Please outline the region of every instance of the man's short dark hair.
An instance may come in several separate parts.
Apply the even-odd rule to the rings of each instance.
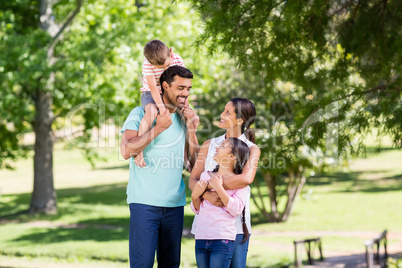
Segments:
[[[173,65],[166,69],[162,74],[160,78],[160,83],[162,92],[162,96],[164,93],[163,82],[167,82],[167,83],[170,87],[172,82],[173,82],[174,78],[176,75],[182,78],[187,78],[192,79],[193,77],[193,75],[191,71],[186,68],[182,66],[177,65]]]

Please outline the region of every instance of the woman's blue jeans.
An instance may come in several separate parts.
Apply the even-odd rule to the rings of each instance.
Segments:
[[[234,241],[230,240],[198,240],[198,238],[195,242],[195,249],[197,265],[198,268],[229,268],[233,252]]]
[[[247,255],[248,251],[249,242],[250,236],[244,243],[240,243],[243,241],[244,235],[242,234],[237,234],[236,239],[234,245],[233,254],[230,266],[230,268],[245,268],[246,266]]]

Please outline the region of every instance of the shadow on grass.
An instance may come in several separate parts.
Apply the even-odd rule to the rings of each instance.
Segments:
[[[77,225],[81,225],[90,227],[94,227],[98,229],[113,229],[124,228],[128,230],[129,228],[129,221],[130,221],[129,217],[100,217],[98,218],[79,221],[78,220]]]
[[[2,195],[0,198],[0,220],[12,220],[24,215],[28,212],[31,195],[32,194],[14,194],[12,195]]]
[[[29,208],[31,194],[13,194],[0,196],[0,220],[18,220],[22,222],[39,219],[44,220],[56,220],[62,216],[68,214],[73,214],[77,212],[77,210],[91,212],[91,207],[89,206],[87,208],[80,206],[77,209],[77,205],[96,205],[118,206],[122,206],[126,205],[126,182],[117,184],[101,185],[83,188],[75,188],[61,189],[57,190],[58,214],[56,215],[36,215],[32,216],[24,214]]]
[[[363,152],[362,158],[367,158],[371,156],[375,156],[382,152],[392,151],[393,150],[397,150],[396,148],[390,147],[382,147],[366,146],[365,149],[365,155]]]
[[[330,185],[334,183],[353,181],[358,180],[358,176],[362,174],[364,172],[347,172],[349,173],[335,172],[337,173],[325,174],[317,174],[316,176],[308,178],[307,183],[308,185],[315,186],[319,186]]]
[[[308,179],[306,186],[319,186],[330,185],[336,183],[349,182],[349,184],[345,184],[342,190],[334,190],[334,192],[364,192],[373,193],[378,192],[399,191],[402,189],[402,185],[400,182],[402,179],[402,174],[375,179],[371,180],[369,179],[364,179],[358,178],[365,174],[379,174],[386,173],[386,170],[378,170],[380,171],[360,172],[351,172],[345,173],[341,172],[328,174],[320,174],[315,176]]]
[[[19,194],[3,195],[0,199],[0,220],[4,222],[10,221],[23,222],[27,222],[37,220],[42,220],[55,221],[65,215],[73,215],[79,212],[82,214],[90,214],[93,210],[92,205],[119,206],[126,206],[128,212],[129,210],[126,200],[126,183],[120,183],[116,184],[100,185],[90,187],[61,189],[57,190],[58,215],[28,215],[27,213],[29,206],[31,194]],[[98,225],[117,226],[129,228],[129,216],[127,217],[103,217],[75,222],[81,224],[92,226]],[[190,228],[193,221],[194,215],[185,215],[184,220],[184,224],[185,228]],[[186,193],[188,197],[191,193],[186,186]],[[2,199],[7,200],[2,203]]]
[[[57,190],[58,202],[64,202],[74,204],[92,204],[115,205],[126,205],[126,183],[119,183],[117,184],[113,184],[101,185],[83,188],[73,188],[63,189]]]
[[[72,228],[35,228],[33,233],[23,235],[13,240],[14,241],[19,242],[24,241],[24,242],[28,241],[37,244],[47,244],[60,242],[73,241],[89,241],[105,242],[121,240],[122,241],[128,241],[128,229],[122,228],[109,229],[87,228],[82,229]]]

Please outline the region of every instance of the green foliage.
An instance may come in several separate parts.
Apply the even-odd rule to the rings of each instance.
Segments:
[[[140,105],[140,88],[142,84],[141,69],[143,60],[142,49],[146,42],[152,39],[161,39],[183,57],[187,66],[198,76],[203,78],[193,84],[201,92],[200,85],[209,80],[210,72],[200,53],[196,54],[190,44],[199,31],[197,27],[199,20],[198,13],[187,4],[173,4],[169,1],[148,1],[144,2],[119,0],[107,1],[25,1],[1,2],[0,8],[0,86],[4,100],[0,104],[0,129],[5,130],[0,133],[0,168],[12,168],[12,162],[19,157],[26,155],[27,148],[23,146],[21,135],[34,130],[36,137],[35,145],[34,184],[30,213],[44,212],[55,213],[56,209],[55,193],[46,195],[37,191],[45,188],[44,193],[54,193],[51,152],[53,144],[53,135],[55,131],[59,138],[65,138],[74,146],[81,148],[92,165],[101,159],[93,148],[100,146],[102,137],[91,133],[113,124],[121,126],[131,109]],[[42,208],[43,204],[51,204],[50,207]]]
[[[263,0],[232,1],[192,0],[193,4],[202,14],[205,25],[204,31],[197,40],[198,46],[207,46],[211,54],[223,51],[231,56],[240,69],[232,69],[233,74],[223,74],[218,78],[223,80],[217,94],[203,97],[200,103],[214,114],[232,97],[246,97],[255,103],[258,116],[255,123],[258,144],[262,150],[262,158],[260,164],[261,180],[270,186],[271,203],[278,203],[277,192],[285,185],[284,195],[289,195],[293,186],[303,186],[303,176],[311,170],[322,170],[343,165],[349,157],[362,151],[364,140],[356,136],[368,134],[376,127],[379,136],[390,135],[395,147],[402,147],[401,65],[402,46],[401,29],[402,10],[399,1],[318,1],[281,1]]]
[[[71,139],[75,146],[90,149],[91,130],[111,121],[121,126],[125,117],[133,107],[140,105],[141,70],[143,58],[142,49],[146,42],[155,38],[160,39],[182,56],[186,64],[196,75],[194,82],[195,93],[201,93],[205,85],[213,83],[210,77],[214,70],[208,67],[211,62],[204,59],[203,52],[191,46],[193,39],[199,32],[199,14],[187,4],[164,1],[149,1],[145,2],[117,0],[111,1],[85,1],[79,13],[65,32],[62,39],[55,47],[55,63],[51,65],[46,56],[47,50],[52,39],[47,33],[38,27],[39,13],[39,1],[8,1],[0,3],[0,76],[2,95],[0,108],[1,142],[0,167],[10,166],[11,160],[21,156],[22,147],[18,135],[31,131],[35,113],[34,101],[38,88],[51,92],[53,103],[52,108],[57,124],[53,125],[55,129],[64,127],[67,134],[73,126],[84,125],[84,137],[78,138],[72,135]],[[75,7],[74,1],[59,1],[53,7],[54,22],[58,24],[63,23],[68,15]],[[55,74],[54,82],[49,85],[48,81],[51,73]]]
[[[387,263],[387,267],[392,268],[401,268],[402,266],[402,259],[400,258],[388,258]]]

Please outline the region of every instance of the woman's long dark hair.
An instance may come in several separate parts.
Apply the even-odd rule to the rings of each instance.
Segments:
[[[236,160],[234,168],[234,173],[237,174],[241,174],[243,169],[249,158],[250,152],[248,145],[244,142],[239,139],[230,137],[232,138],[228,138],[231,148],[231,152],[236,158]],[[250,235],[245,221],[245,206],[242,212],[242,225],[244,237],[242,243],[246,242]],[[217,172],[219,169],[219,165],[217,165],[213,172]]]
[[[254,143],[255,143],[255,136],[254,132],[250,127],[254,122],[256,114],[256,110],[254,104],[250,100],[242,98],[234,98],[230,100],[233,104],[235,108],[235,112],[237,116],[237,118],[241,118],[244,121],[241,127],[241,133],[246,135],[246,138],[250,141]]]

